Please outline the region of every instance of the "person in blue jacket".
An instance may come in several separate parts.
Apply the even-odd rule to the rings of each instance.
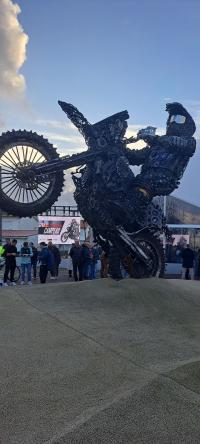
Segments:
[[[50,250],[49,250],[47,245],[45,242],[41,242],[40,244],[41,250],[38,255],[38,260],[40,263],[40,270],[39,274],[40,278],[40,281],[42,284],[46,282],[48,271],[51,271],[54,263],[53,255]]]

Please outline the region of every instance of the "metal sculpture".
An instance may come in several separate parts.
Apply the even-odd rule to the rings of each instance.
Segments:
[[[55,202],[62,191],[63,183],[63,170],[75,166],[80,166],[72,176],[75,186],[74,196],[81,214],[93,229],[97,241],[110,252],[111,273],[116,279],[121,277],[120,266],[121,262],[131,277],[162,276],[164,271],[164,254],[159,235],[166,227],[161,209],[152,202],[154,196],[170,194],[177,187],[190,158],[194,154],[196,143],[193,137],[195,126],[193,119],[182,105],[178,103],[168,104],[166,109],[169,113],[167,124],[166,135],[161,136],[155,135],[155,128],[148,127],[139,131],[136,138],[125,139],[127,126],[128,112],[123,111],[92,125],[73,105],[63,102],[59,102],[62,109],[84,137],[89,150],[80,154],[60,158],[48,141],[35,133],[23,131],[14,131],[3,134],[0,139],[1,193],[1,207],[9,213],[24,216],[32,216],[48,209]],[[127,145],[142,139],[148,144],[141,150],[128,148]],[[140,174],[135,177],[129,165],[142,165]]]

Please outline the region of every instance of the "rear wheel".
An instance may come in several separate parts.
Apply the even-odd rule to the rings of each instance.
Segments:
[[[0,156],[1,178],[0,203],[0,207],[8,213],[22,217],[30,217],[46,211],[55,203],[62,191],[64,183],[64,175],[63,170],[53,174],[44,176],[43,179],[38,180],[23,176],[22,172],[25,168],[35,164],[42,163],[49,160],[60,158],[55,149],[47,140],[35,133],[24,131],[14,131],[3,133],[0,139]]]
[[[144,251],[148,258],[148,264],[146,264],[131,254],[129,254],[122,259],[122,262],[129,275],[134,278],[157,277],[163,277],[165,268],[165,256],[163,247],[160,239],[150,232],[146,231],[133,237],[134,240]]]
[[[61,242],[63,243],[67,242],[67,241],[69,237],[68,233],[66,232],[64,232],[61,236]]]

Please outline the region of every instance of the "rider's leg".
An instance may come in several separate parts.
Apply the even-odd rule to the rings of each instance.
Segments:
[[[126,212],[127,222],[129,224],[133,224],[135,220],[139,225],[143,223],[144,221],[147,207],[151,201],[152,199],[151,195],[145,188],[141,188],[137,187],[130,190],[129,194],[128,199],[121,202],[122,210]],[[126,223],[125,219],[124,222]]]

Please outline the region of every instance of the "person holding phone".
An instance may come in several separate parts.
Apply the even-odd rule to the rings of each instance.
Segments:
[[[31,276],[31,258],[33,255],[32,249],[28,244],[28,242],[24,242],[20,252],[21,258],[21,265],[22,277],[21,284],[22,286],[25,282],[25,276],[27,273],[28,284],[31,285],[32,285]]]

